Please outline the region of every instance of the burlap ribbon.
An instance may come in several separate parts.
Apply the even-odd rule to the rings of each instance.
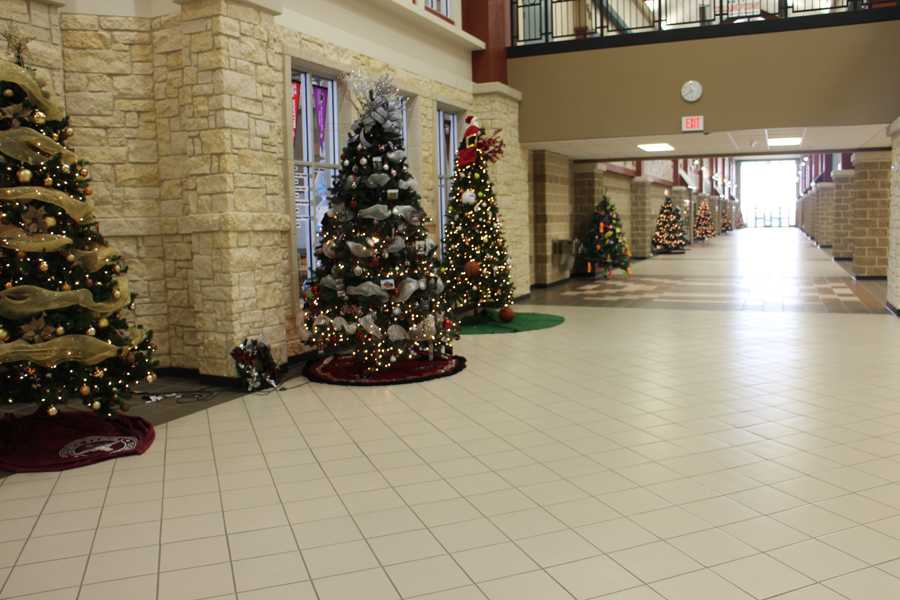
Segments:
[[[0,132],[0,153],[24,164],[35,165],[42,163],[58,155],[59,155],[63,164],[71,164],[77,162],[77,157],[73,152],[57,142],[33,129],[23,127]]]
[[[78,200],[63,191],[52,188],[29,186],[0,188],[0,203],[10,203],[36,201],[47,203],[61,208],[75,220],[82,221],[93,213],[94,206],[92,202]]]
[[[53,102],[45,91],[37,84],[32,74],[22,67],[6,60],[0,60],[0,81],[14,83],[24,90],[33,104],[39,109],[46,114],[48,121],[61,121],[65,115],[61,107]]]
[[[127,278],[116,278],[117,286],[120,292],[119,298],[113,298],[107,301],[99,302],[94,301],[91,291],[87,289],[60,291],[47,290],[39,287],[27,285],[13,287],[0,292],[0,316],[16,320],[47,311],[75,306],[79,306],[101,316],[107,316],[116,312],[129,304],[131,299]]]
[[[0,224],[0,247],[3,247],[18,251],[33,252],[52,252],[71,244],[72,240],[66,236],[51,234],[43,234],[31,235],[21,228],[12,225]]]
[[[94,337],[85,335],[67,335],[62,337],[58,337],[46,342],[33,344],[21,339],[5,344],[0,344],[0,364],[27,361],[46,367],[53,367],[61,363],[70,361],[90,365],[94,365],[113,357],[128,349],[128,346],[120,347]]]

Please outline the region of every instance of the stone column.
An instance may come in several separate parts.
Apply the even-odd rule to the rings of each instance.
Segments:
[[[720,197],[717,195],[711,195],[709,199],[709,203],[715,235],[719,235],[721,232],[721,206]]]
[[[684,186],[673,186],[670,193],[674,205],[681,210],[682,214],[685,231],[685,238],[688,242],[692,241],[693,217],[691,209],[690,190]]]
[[[896,314],[900,315],[900,273],[900,118],[897,118],[888,129],[892,142],[892,160],[890,186],[890,218],[889,241],[889,263],[887,279],[887,305]]]
[[[573,207],[573,172],[572,161],[565,156],[546,151],[541,150],[532,152],[534,247],[534,283],[541,288],[566,279],[571,275],[567,267],[567,255],[563,254],[559,245],[553,242],[569,242],[580,233],[575,231],[572,213]]]
[[[656,214],[652,212],[651,190],[653,183],[649,178],[639,176],[632,179],[631,211],[632,223],[630,244],[633,257],[637,259],[652,257],[652,238],[655,226]]]
[[[852,191],[852,207],[851,230],[853,249],[853,259],[851,270],[856,278],[886,279],[888,263],[888,243],[891,173],[891,151],[878,151],[857,153],[854,158],[855,170]]]
[[[835,185],[833,193],[833,232],[831,253],[835,261],[850,261],[853,254],[853,245],[851,231],[852,199],[852,192],[855,170],[846,169],[832,171],[832,178]]]
[[[834,236],[834,201],[835,183],[831,182],[821,182],[816,185],[817,201],[817,229],[818,235],[816,240],[819,247],[825,249],[832,248]]]
[[[818,209],[817,198],[817,193],[815,188],[810,190],[807,196],[807,213],[806,218],[807,234],[813,241],[817,241],[817,213]]]
[[[528,294],[531,284],[532,225],[529,214],[528,162],[528,151],[519,144],[519,107],[522,97],[518,91],[501,83],[494,82],[474,85],[473,113],[478,115],[483,127],[489,131],[501,128],[505,146],[503,159],[490,167],[490,174],[501,215],[512,268],[512,276],[517,296]]]

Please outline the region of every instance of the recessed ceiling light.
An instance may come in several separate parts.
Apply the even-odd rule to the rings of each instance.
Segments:
[[[646,152],[660,152],[673,151],[674,147],[667,143],[650,143],[646,144],[638,144],[638,148]]]
[[[795,146],[802,145],[803,137],[783,137],[781,138],[767,138],[767,143],[769,147]]]

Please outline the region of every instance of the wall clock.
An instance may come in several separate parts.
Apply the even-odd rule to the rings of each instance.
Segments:
[[[702,85],[697,80],[689,80],[683,84],[681,91],[681,95],[684,101],[692,103],[697,101],[702,97],[703,91]]]

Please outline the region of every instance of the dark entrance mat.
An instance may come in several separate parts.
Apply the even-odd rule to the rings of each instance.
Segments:
[[[466,365],[465,358],[457,356],[430,361],[426,359],[401,361],[391,368],[372,375],[362,374],[356,361],[350,356],[335,356],[316,360],[307,364],[303,374],[309,379],[316,382],[336,385],[369,386],[404,384],[425,381],[452,375],[464,369]]]

